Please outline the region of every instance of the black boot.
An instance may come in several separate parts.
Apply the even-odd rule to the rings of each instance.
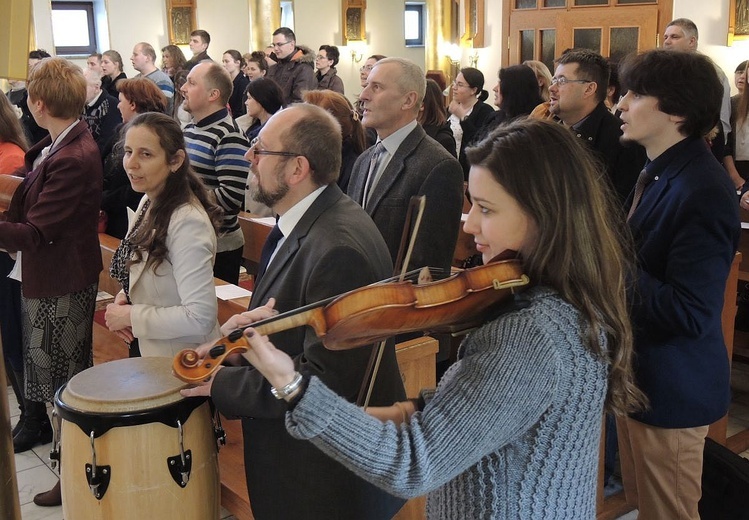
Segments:
[[[40,402],[25,400],[25,405],[26,411],[23,426],[13,439],[14,449],[14,453],[18,453],[26,451],[36,446],[48,443],[52,441],[53,434],[51,424],[47,415],[45,402]]]
[[[7,373],[17,401],[21,412],[18,423],[12,428],[12,437],[14,437],[22,428],[25,418],[25,409],[22,389],[23,381],[23,372],[18,372],[10,370]]]

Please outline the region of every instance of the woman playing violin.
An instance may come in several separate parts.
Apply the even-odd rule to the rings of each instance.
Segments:
[[[413,497],[427,493],[428,518],[594,518],[601,417],[605,408],[622,414],[643,402],[632,380],[632,338],[625,295],[628,250],[608,192],[587,152],[565,128],[547,122],[530,120],[503,126],[466,152],[471,163],[469,189],[473,205],[465,223],[486,263],[507,250],[517,251],[534,286],[515,297],[513,309],[488,322],[470,334],[463,343],[456,363],[448,370],[435,391],[422,391],[420,399],[365,411],[337,396],[316,378],[299,378],[289,357],[251,329],[246,331],[251,347],[245,356],[290,403],[285,425],[292,436],[308,441],[362,477],[396,496]],[[268,306],[244,315],[243,320],[258,320],[272,313]],[[191,389],[184,395],[199,395],[202,389]]]

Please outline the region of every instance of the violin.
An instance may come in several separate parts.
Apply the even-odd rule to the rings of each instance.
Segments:
[[[492,262],[486,265],[463,270],[444,279],[419,283],[406,280],[380,282],[262,320],[236,330],[216,342],[205,359],[201,359],[195,350],[187,349],[178,353],[173,360],[173,372],[181,381],[196,383],[209,379],[228,354],[246,352],[250,346],[242,331],[251,326],[261,334],[268,335],[301,326],[311,326],[326,348],[333,350],[344,350],[370,344],[398,334],[414,332],[449,332],[464,331],[482,324],[498,305],[511,297],[516,288],[529,284],[529,277],[523,273],[520,260],[513,259]]]

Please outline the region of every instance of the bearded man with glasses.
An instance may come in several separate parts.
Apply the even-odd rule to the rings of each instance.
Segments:
[[[298,104],[276,113],[268,120],[244,157],[252,164],[249,185],[254,199],[271,207],[280,218],[264,245],[249,312],[234,316],[220,329],[225,334],[276,311],[285,312],[311,304],[391,276],[393,267],[388,249],[373,221],[361,207],[344,194],[336,184],[341,164],[340,124],[323,108],[308,104]],[[228,362],[236,364],[219,369],[211,382],[183,392],[185,396],[211,395],[218,410],[228,417],[242,419],[246,479],[254,518],[266,520],[322,520],[337,519],[380,520],[392,517],[405,503],[357,476],[310,443],[293,439],[284,426],[291,390],[273,389],[263,375],[236,356]],[[300,377],[296,384],[304,384],[314,374],[340,395],[355,401],[372,351],[371,345],[349,350],[328,350],[309,327],[299,327],[269,335],[276,346],[292,357]],[[406,398],[392,342],[387,342],[369,405],[386,407]],[[204,355],[213,345],[207,344],[199,350]]]

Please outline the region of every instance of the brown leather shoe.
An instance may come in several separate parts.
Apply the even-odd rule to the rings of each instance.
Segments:
[[[46,492],[40,493],[33,498],[33,502],[38,506],[45,507],[50,507],[59,506],[62,504],[61,493],[61,487],[59,479],[53,488]]]

